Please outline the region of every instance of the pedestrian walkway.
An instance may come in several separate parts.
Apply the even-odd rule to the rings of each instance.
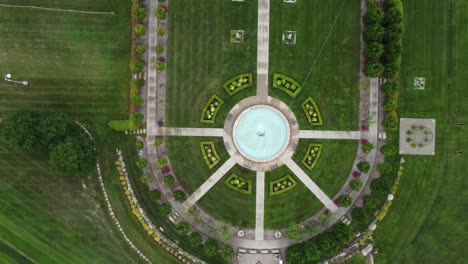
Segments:
[[[270,11],[270,0],[258,0],[258,26],[257,35],[258,39],[257,46],[257,96],[263,101],[267,101],[268,97],[268,76],[269,54],[269,33]]]
[[[149,18],[148,39],[148,44],[147,53],[148,51],[147,65],[148,77],[146,81],[147,85],[147,91],[146,106],[147,111],[146,116],[147,124],[147,128],[151,128],[156,127],[156,110],[157,88],[157,71],[151,68],[154,64],[157,58],[157,55],[154,48],[157,44],[157,37],[156,33],[157,23],[158,22],[156,16],[152,14],[154,14],[158,4],[157,1],[149,1],[149,13],[148,20]]]
[[[299,133],[299,138],[318,139],[340,139],[359,140],[361,137],[361,132],[359,131],[337,131],[317,130],[300,130]]]
[[[209,179],[202,184],[183,204],[183,207],[187,210],[193,206],[200,198],[204,196],[204,194],[210,190],[236,163],[232,158],[230,158],[215,172],[211,175]]]
[[[315,196],[329,209],[331,213],[335,212],[338,208],[334,203],[311,179],[292,159],[291,159],[286,162],[286,166],[298,177]]]
[[[257,171],[256,178],[256,221],[255,236],[255,240],[264,240],[264,203],[265,181],[265,172],[263,171]]]
[[[223,137],[224,130],[221,128],[182,128],[176,127],[178,128],[172,127],[149,127],[148,130],[148,135],[154,136],[158,135],[163,136],[189,136],[206,137],[204,136],[211,137]]]

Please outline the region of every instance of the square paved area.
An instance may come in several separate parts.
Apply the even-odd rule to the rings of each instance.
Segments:
[[[400,118],[400,132],[399,153],[407,155],[435,155],[436,126],[436,120],[434,119],[403,118]]]

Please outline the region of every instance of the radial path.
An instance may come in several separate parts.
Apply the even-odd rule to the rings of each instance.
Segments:
[[[315,130],[300,130],[299,134],[299,138],[316,139],[342,139],[359,140],[361,137],[361,132],[359,131],[335,131]]]
[[[223,137],[223,131],[225,131],[221,128],[190,128],[170,127],[153,127],[148,129],[148,135],[152,135],[177,136],[195,136],[206,137],[204,136],[213,137]]]
[[[257,32],[258,36],[257,49],[257,95],[261,101],[268,101],[268,76],[269,54],[269,32],[270,10],[270,0],[258,0],[258,28]]]
[[[255,240],[264,240],[264,206],[265,178],[265,172],[263,171],[257,171],[256,180],[256,221],[255,236]]]

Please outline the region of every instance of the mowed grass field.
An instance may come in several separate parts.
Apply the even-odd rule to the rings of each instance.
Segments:
[[[468,33],[465,26],[468,19],[468,3],[464,1],[417,1],[404,1],[406,31],[404,38],[404,49],[402,61],[402,75],[403,85],[400,97],[400,111],[402,117],[412,117],[435,118],[437,123],[436,148],[436,156],[405,156],[405,172],[402,178],[398,192],[386,218],[379,226],[374,236],[380,253],[374,257],[375,263],[466,263],[467,254],[466,247],[468,236],[468,225],[466,218],[468,193],[466,189],[467,183],[466,179],[468,136],[467,126],[468,118],[466,107],[468,74],[465,63],[468,58],[466,47],[468,43]],[[412,79],[416,76],[423,76],[428,79],[425,91],[412,90]],[[458,150],[464,154],[455,154]],[[465,124],[458,127],[457,123]]]
[[[282,100],[292,108],[302,129],[353,130],[358,130],[359,94],[359,67],[360,1],[333,0],[325,1],[298,1],[294,4],[288,4],[281,0],[272,0],[270,16],[270,55],[269,59],[270,87],[269,94]],[[304,86],[302,92],[294,99],[280,90],[272,87],[272,77],[274,73],[282,73],[295,79]],[[309,125],[301,105],[308,96],[313,97],[319,108],[323,118],[323,126],[315,127]],[[281,40],[284,31],[296,31],[296,45],[284,45]]]
[[[0,81],[0,118],[10,111],[24,108],[44,112],[63,111],[87,125],[95,137],[99,152],[99,158],[106,183],[118,181],[113,163],[117,145],[126,143],[132,139],[112,132],[106,127],[109,119],[126,118],[128,111],[128,83],[130,79],[128,72],[130,41],[130,1],[91,1],[87,0],[73,1],[17,1],[3,0],[3,4],[38,5],[52,8],[115,12],[115,15],[84,14],[23,8],[0,7],[0,48],[1,74],[11,73],[14,79],[29,80],[29,87]],[[49,170],[46,156],[42,153],[25,153],[11,150],[0,141],[0,261],[23,263],[33,262],[44,263],[142,263],[140,259],[127,244],[109,217],[98,185],[96,171],[84,179],[59,177]],[[178,263],[144,235],[144,231],[136,222],[129,209],[119,185],[113,184],[108,190],[109,197],[114,206],[115,212],[127,234],[149,258],[160,263]]]
[[[256,79],[257,29],[257,1],[234,2],[223,0],[180,0],[169,2],[169,30],[168,34],[170,46],[168,57],[167,72],[167,107],[166,118],[168,126],[187,127],[222,127],[229,111],[239,100],[256,94],[256,83],[252,87],[230,97],[221,85],[232,77],[242,73],[253,73]],[[216,124],[210,125],[199,123],[203,107],[213,93],[219,95],[225,102],[217,116]],[[238,29],[244,30],[245,34],[244,42],[236,44],[230,42],[230,31]]]

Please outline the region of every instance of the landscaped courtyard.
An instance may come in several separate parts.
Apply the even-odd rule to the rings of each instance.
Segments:
[[[0,55],[6,79],[0,83],[0,232],[0,260],[9,263],[112,263],[240,263],[295,263],[363,263],[372,259],[377,263],[463,263],[467,225],[464,219],[464,158],[466,111],[463,103],[468,96],[463,87],[467,75],[462,65],[468,56],[462,47],[467,35],[462,26],[467,19],[465,3],[426,1],[315,1],[251,0],[243,1],[211,0],[151,0],[116,3],[105,0],[67,2],[27,0],[19,6],[16,1],[4,0],[0,3],[0,34]]]

